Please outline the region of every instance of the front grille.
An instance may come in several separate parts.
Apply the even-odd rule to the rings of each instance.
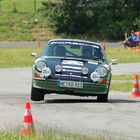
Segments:
[[[80,78],[82,74],[81,71],[82,67],[81,66],[69,65],[62,65],[62,74],[65,74],[70,76],[71,77],[75,77],[75,76],[79,77],[80,75]]]
[[[82,66],[77,66],[73,65],[75,66],[69,65],[62,65],[62,72],[60,73],[55,73],[55,77],[58,78],[62,79],[77,80],[85,80],[83,81],[87,80],[85,81],[89,80],[87,75],[85,76],[86,75],[82,75],[81,68],[82,70]]]

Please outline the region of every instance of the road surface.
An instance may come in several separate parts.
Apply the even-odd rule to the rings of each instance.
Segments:
[[[127,93],[118,92],[112,91],[109,94],[109,99],[108,103],[100,103],[96,102],[96,97],[83,97],[63,95],[58,95],[54,94],[45,96],[45,101],[35,102],[31,101],[30,100],[31,76],[31,68],[14,68],[12,69],[4,68],[0,70],[0,116],[0,128],[3,129],[19,128],[22,129],[25,106],[26,100],[31,102],[31,109],[34,121],[35,129],[40,130],[38,129],[48,127],[57,128],[65,131],[90,135],[100,134],[111,135],[114,140],[114,136],[119,137],[119,140],[125,138],[128,140],[140,140],[140,98],[134,98],[130,97],[131,91]],[[120,74],[121,70],[123,72],[132,73],[130,68],[126,68],[126,65],[117,65],[112,67],[113,74]],[[119,69],[119,73],[113,68]]]

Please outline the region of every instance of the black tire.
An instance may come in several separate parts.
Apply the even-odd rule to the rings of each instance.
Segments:
[[[39,101],[44,100],[44,94],[42,89],[34,88],[32,85],[31,92],[31,100],[35,101]]]
[[[108,100],[108,92],[107,94],[99,95],[97,97],[97,102],[107,102]]]
[[[107,93],[106,94],[98,95],[97,98],[97,102],[107,102],[108,100],[108,94],[110,86],[111,81],[111,77],[112,77],[111,75],[109,82],[109,87],[108,85]]]

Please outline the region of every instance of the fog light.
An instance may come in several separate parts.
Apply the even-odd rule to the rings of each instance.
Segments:
[[[81,70],[83,75],[84,75],[88,74],[89,70],[87,67],[83,67]]]
[[[51,75],[51,71],[49,67],[45,67],[42,71],[42,75],[45,77],[49,77]]]
[[[99,81],[100,77],[99,73],[95,72],[93,72],[90,77],[93,82]]]
[[[56,73],[57,72],[61,72],[62,70],[62,66],[60,65],[56,65],[55,68]]]

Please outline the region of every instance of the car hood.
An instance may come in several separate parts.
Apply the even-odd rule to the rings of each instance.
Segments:
[[[52,73],[52,78],[57,78],[61,76],[62,79],[72,79],[83,78],[87,80],[90,80],[90,76],[93,71],[100,65],[103,65],[104,63],[91,60],[87,60],[71,59],[55,58],[45,58],[45,60],[47,64],[47,66],[51,69]],[[81,70],[83,67],[87,67],[89,70],[89,71],[88,75],[84,76],[82,74]],[[55,70],[55,66],[57,65],[61,65],[62,67],[62,71],[61,73],[57,73]]]

